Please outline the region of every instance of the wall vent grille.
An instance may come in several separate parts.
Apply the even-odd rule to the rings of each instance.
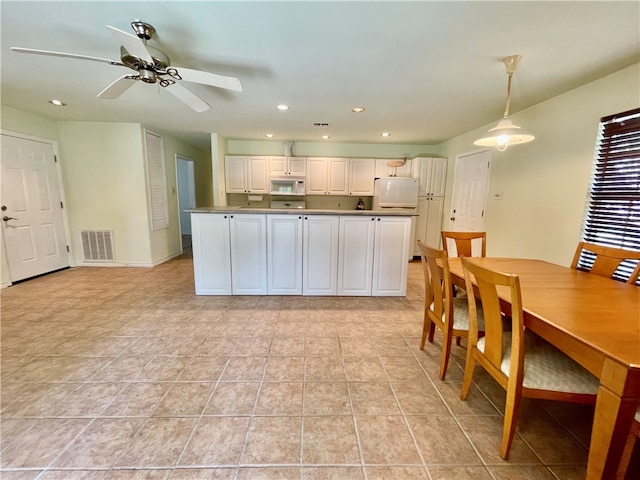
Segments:
[[[84,256],[84,261],[115,261],[113,239],[113,231],[107,230],[102,231],[86,230],[82,230],[81,234]]]
[[[320,128],[328,128],[330,125],[330,123],[326,122],[313,122],[313,127]]]

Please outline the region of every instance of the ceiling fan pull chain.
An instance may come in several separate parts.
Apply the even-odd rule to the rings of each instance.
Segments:
[[[166,69],[166,74],[167,74],[174,78],[178,80],[182,80],[182,78],[179,74],[176,68],[171,67]]]

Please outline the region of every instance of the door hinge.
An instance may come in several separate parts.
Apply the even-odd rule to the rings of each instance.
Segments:
[[[64,208],[63,202],[61,200],[60,202],[60,207],[63,208]]]
[[[54,163],[57,163],[57,155],[54,155]]]
[[[484,217],[484,210],[482,210],[482,212],[481,216]]]
[[[67,252],[69,253],[70,251],[70,249],[68,245],[66,247]]]

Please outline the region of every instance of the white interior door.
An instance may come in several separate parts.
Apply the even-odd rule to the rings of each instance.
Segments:
[[[1,203],[2,230],[11,280],[13,282],[69,266],[69,255],[67,249],[67,239],[62,208],[60,188],[53,143],[44,142],[2,134],[1,160],[2,186]]]
[[[484,217],[489,183],[491,154],[490,150],[481,151],[458,155],[456,159],[449,229],[453,231],[484,231]]]

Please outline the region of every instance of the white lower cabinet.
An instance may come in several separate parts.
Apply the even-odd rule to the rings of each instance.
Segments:
[[[230,236],[232,295],[262,295],[267,294],[267,260],[266,237],[266,214],[230,214]]]
[[[232,295],[231,278],[231,261],[229,227],[229,214],[191,213],[192,233],[192,242],[195,288],[196,295]]]
[[[303,295],[337,295],[338,265],[338,250],[340,217],[335,215],[305,215],[303,222]]]
[[[287,295],[406,296],[407,262],[411,232],[411,217],[359,215],[227,213],[195,213],[191,213],[195,287],[197,295]]]
[[[342,217],[340,224],[340,244],[338,270],[338,294],[358,296],[402,296],[406,294],[406,287],[410,237],[411,233],[411,221],[409,217],[367,217]]]
[[[302,295],[303,253],[303,224],[302,215],[267,215],[267,294],[282,295]]]
[[[406,289],[408,268],[409,244],[411,229],[411,220],[407,217],[377,217],[376,224],[373,259],[373,273],[372,296],[406,296]]]
[[[376,217],[368,216],[349,217],[345,216],[340,218],[340,233],[338,275],[338,294],[350,296],[370,296],[372,292],[373,256],[375,233]]]

